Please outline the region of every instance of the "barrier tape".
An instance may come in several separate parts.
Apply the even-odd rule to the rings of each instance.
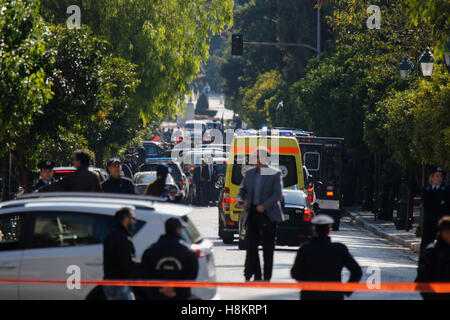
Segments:
[[[418,283],[382,283],[378,284],[370,283],[352,283],[330,282],[308,282],[286,283],[274,283],[262,281],[250,282],[211,282],[189,281],[168,281],[146,280],[102,280],[98,281],[90,280],[80,280],[79,284],[88,285],[117,286],[150,287],[195,287],[199,288],[224,287],[276,289],[291,289],[313,291],[332,291],[351,292],[355,291],[378,292],[388,291],[395,292],[415,292],[438,293],[450,293],[450,282]],[[25,279],[0,279],[0,284],[5,283],[24,283],[47,284],[72,284],[74,281],[66,280],[47,280]]]

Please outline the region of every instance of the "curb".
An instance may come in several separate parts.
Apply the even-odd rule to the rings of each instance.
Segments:
[[[397,236],[394,236],[384,231],[383,229],[368,222],[357,213],[352,212],[347,209],[344,209],[345,214],[351,218],[352,223],[355,223],[363,228],[372,232],[379,236],[388,240],[396,244],[409,249],[415,253],[420,253],[420,241],[413,241],[407,240]]]

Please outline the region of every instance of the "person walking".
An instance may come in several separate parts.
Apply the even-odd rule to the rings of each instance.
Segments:
[[[351,272],[349,282],[359,282],[362,276],[362,269],[349,252],[347,248],[344,244],[331,242],[329,235],[331,232],[331,226],[334,222],[333,218],[324,214],[319,214],[310,221],[313,225],[313,236],[311,240],[300,247],[297,253],[293,267],[291,269],[291,277],[298,281],[327,282],[340,282],[342,269],[345,267]],[[350,296],[351,292],[331,292],[309,291],[301,291],[300,296],[300,300],[343,300],[345,295]]]
[[[425,187],[422,194],[423,204],[423,227],[420,251],[421,251],[421,256],[427,246],[434,241],[437,233],[437,224],[440,218],[446,215],[450,215],[450,189],[443,185],[443,171],[441,167],[433,167],[429,179],[430,184]]]
[[[437,240],[433,243],[429,244],[423,253],[422,259],[419,260],[418,271],[416,282],[450,282],[450,216],[444,216],[439,220],[437,228]],[[420,292],[424,300],[450,300],[450,293],[442,294]]]
[[[159,280],[195,280],[197,276],[199,268],[198,260],[196,252],[192,250],[182,237],[182,230],[186,225],[180,218],[174,217],[166,220],[165,225],[165,234],[160,237],[159,240],[145,251],[142,258],[142,275],[144,279]],[[161,300],[179,300],[196,299],[191,292],[191,288],[157,287],[150,287],[146,289],[148,299]]]
[[[121,177],[120,173],[121,173],[122,169],[121,160],[118,158],[110,158],[107,163],[107,169],[110,176],[107,180],[102,183],[102,187],[104,192],[111,193],[135,194],[135,187],[132,181],[125,177]]]
[[[40,171],[39,174],[40,174],[39,181],[35,184],[33,185],[32,190],[33,192],[44,186],[49,185],[56,182],[56,180],[54,177],[54,173],[53,169],[55,166],[54,160],[46,159],[39,162],[38,167]]]
[[[90,156],[89,151],[85,150],[76,150],[73,155],[73,164],[77,171],[66,176],[59,181],[42,187],[37,191],[42,192],[65,191],[92,192],[103,192],[101,185],[99,176],[96,173],[89,171]]]
[[[117,210],[115,214],[116,223],[116,227],[105,239],[103,245],[103,258],[104,280],[113,280],[136,279],[139,274],[139,265],[135,258],[135,248],[132,241],[132,232],[136,223],[136,216],[132,209],[124,207]],[[103,290],[105,295],[108,300],[135,300],[135,296],[132,290],[129,286],[103,286]]]
[[[245,234],[247,246],[244,275],[247,282],[254,276],[254,280],[262,280],[258,249],[258,244],[262,241],[264,261],[264,281],[270,281],[272,273],[274,248],[275,244],[276,224],[283,221],[281,206],[282,188],[282,183],[280,171],[267,165],[270,155],[267,149],[259,146],[252,156],[256,167],[248,170],[247,171],[241,183],[238,195],[239,206],[245,210],[243,214],[243,225],[246,230]]]
[[[201,159],[201,164],[197,167],[194,170],[194,183],[196,187],[197,204],[201,205],[205,205],[207,197],[206,195],[207,191],[208,170],[204,158]]]

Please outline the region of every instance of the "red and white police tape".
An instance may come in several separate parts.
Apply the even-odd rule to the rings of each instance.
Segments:
[[[168,280],[163,281],[147,280],[80,280],[79,283],[83,285],[123,286],[144,287],[198,287],[202,288],[219,287],[255,288],[264,289],[291,289],[313,291],[332,291],[351,292],[356,291],[379,292],[387,291],[396,292],[416,292],[439,293],[450,293],[450,282],[418,283],[393,282],[389,283],[352,283],[330,282],[307,282],[285,283],[273,283],[264,281],[246,282],[211,282]],[[0,285],[3,283],[24,283],[47,284],[66,284],[73,282],[66,280],[48,280],[26,279],[0,279]]]

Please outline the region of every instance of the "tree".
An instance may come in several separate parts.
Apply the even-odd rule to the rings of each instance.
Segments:
[[[20,169],[20,173],[27,181],[32,177],[25,167],[25,150],[17,147],[29,142],[23,138],[32,134],[32,127],[35,123],[34,116],[43,112],[43,106],[52,98],[51,83],[44,69],[45,64],[53,61],[53,51],[46,45],[45,38],[49,33],[48,28],[38,14],[38,3],[32,0],[16,1],[0,0],[0,7],[0,102],[0,158],[8,159],[8,152],[13,151],[17,154],[17,164]],[[7,172],[7,168],[3,167],[2,172]]]
[[[212,36],[219,33],[232,22],[233,0],[200,0],[196,1],[174,0],[159,0],[155,1],[141,0],[131,1],[109,0],[42,0],[42,13],[46,19],[56,23],[64,23],[67,18],[66,10],[69,5],[75,4],[80,6],[82,15],[81,22],[89,25],[95,34],[107,40],[109,44],[109,51],[116,56],[126,59],[137,65],[137,74],[141,82],[137,88],[133,103],[137,105],[140,111],[140,115],[145,122],[163,117],[167,115],[174,115],[180,108],[179,100],[184,101],[184,96],[189,92],[189,84],[197,73],[201,62],[205,62],[208,58],[209,42]]]

